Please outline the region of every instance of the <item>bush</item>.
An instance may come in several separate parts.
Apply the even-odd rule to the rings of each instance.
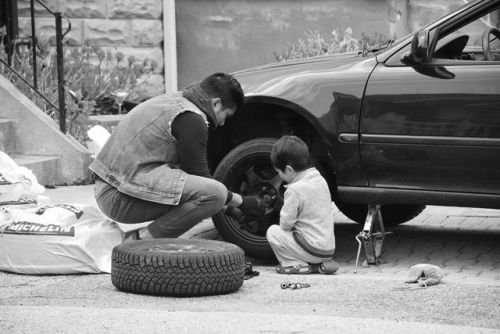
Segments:
[[[87,138],[88,119],[90,114],[103,114],[116,113],[117,109],[113,96],[115,91],[124,91],[128,93],[128,99],[141,99],[136,90],[139,82],[152,73],[159,65],[154,61],[136,59],[132,56],[127,57],[121,52],[105,51],[87,41],[80,47],[64,48],[64,66],[66,114],[67,132],[84,145]],[[58,100],[57,59],[54,46],[51,45],[48,39],[42,36],[37,39],[37,74],[38,90],[54,104],[58,107]],[[34,91],[0,62],[0,72],[42,110],[58,123],[59,113]],[[15,47],[11,67],[29,82],[33,84],[33,56],[29,47],[25,44],[18,43]],[[7,62],[7,55],[2,41],[5,34],[5,28],[0,28],[0,57]]]
[[[388,39],[383,34],[375,33],[373,39],[365,33],[362,33],[360,40],[352,37],[352,29],[348,27],[344,32],[344,36],[340,39],[336,30],[332,30],[332,37],[327,42],[318,31],[309,30],[305,32],[305,38],[299,38],[296,42],[290,43],[288,49],[279,54],[275,52],[275,57],[278,62],[296,59],[318,56],[322,55],[342,53],[347,52],[367,50],[372,47],[380,47],[380,45],[387,43]]]

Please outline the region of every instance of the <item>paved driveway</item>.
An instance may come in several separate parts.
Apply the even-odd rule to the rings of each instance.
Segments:
[[[491,210],[466,208],[428,207],[421,215],[409,222],[390,229],[394,233],[385,237],[383,258],[387,263],[377,268],[362,269],[358,270],[358,275],[387,276],[397,276],[406,275],[409,266],[419,263],[431,263],[441,267],[445,275],[445,280],[452,282],[466,282],[470,284],[500,284],[500,210]],[[360,228],[357,224],[339,223],[336,228],[338,244],[337,258],[343,264],[342,273],[352,273],[355,260],[355,250],[358,244],[352,236],[358,233]],[[339,221],[348,221],[339,216]]]
[[[395,233],[386,238],[383,257],[388,263],[375,267],[359,268],[357,274],[353,273],[357,244],[354,237],[362,227],[349,221],[339,213],[336,218],[337,260],[342,266],[336,275],[281,276],[275,273],[273,264],[254,260],[255,268],[261,275],[248,280],[238,292],[228,295],[197,298],[170,298],[128,294],[115,289],[108,274],[95,275],[29,276],[0,273],[0,333],[112,333],[135,332],[166,333],[423,333],[500,333],[500,211],[456,208],[428,207],[421,215],[411,222],[392,229]],[[427,288],[403,291],[399,290],[408,273],[409,266],[418,263],[432,263],[442,267],[446,277],[441,284]],[[210,221],[206,220],[183,237],[219,239]],[[289,281],[310,283],[312,287],[302,290],[282,290],[279,283]],[[70,189],[71,197],[62,189],[56,193],[69,202],[75,191]],[[79,202],[90,201],[88,190],[80,195]]]
[[[341,265],[338,275],[350,275],[359,277],[383,278],[405,280],[409,266],[420,263],[431,263],[441,267],[445,276],[445,280],[449,282],[460,282],[470,284],[500,285],[500,210],[468,208],[428,206],[419,216],[407,223],[386,229],[394,233],[385,237],[382,259],[386,263],[379,266],[361,267],[361,263],[365,258],[362,250],[356,276],[354,270],[358,244],[354,237],[360,232],[362,226],[351,221],[338,211],[335,218],[335,230],[337,246],[335,258]],[[211,239],[222,240],[213,227],[212,223],[208,220],[187,233],[184,237],[198,237]],[[257,265],[270,266],[270,264],[257,260],[253,260]]]

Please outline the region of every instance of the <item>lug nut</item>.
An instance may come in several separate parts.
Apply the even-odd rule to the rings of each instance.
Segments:
[[[286,282],[280,284],[282,290],[283,289],[289,289],[294,290],[298,289],[307,288],[311,286],[310,284],[304,283],[294,283],[290,282],[284,283]]]

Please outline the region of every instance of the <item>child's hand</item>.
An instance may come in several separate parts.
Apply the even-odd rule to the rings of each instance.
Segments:
[[[242,204],[238,207],[243,213],[247,215],[260,216],[264,216],[266,213],[266,207],[263,201],[257,196],[246,196],[242,197]]]

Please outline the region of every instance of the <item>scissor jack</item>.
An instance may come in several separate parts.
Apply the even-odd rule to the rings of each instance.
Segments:
[[[363,229],[355,238],[359,245],[356,260],[354,273],[356,274],[362,245],[364,247],[366,259],[363,265],[377,265],[381,263],[379,258],[381,254],[384,239],[386,234],[392,234],[392,232],[386,232],[384,226],[380,209],[380,205],[369,204],[367,215]]]

